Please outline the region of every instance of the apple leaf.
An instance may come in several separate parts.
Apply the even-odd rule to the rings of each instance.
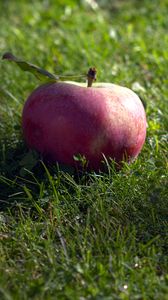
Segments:
[[[87,74],[82,74],[78,75],[74,74],[70,75],[56,75],[49,72],[31,63],[30,63],[18,58],[11,53],[10,52],[6,52],[2,57],[2,59],[4,59],[15,62],[23,71],[27,71],[33,74],[40,80],[44,82],[51,82],[64,81],[76,79],[85,79],[87,78]]]
[[[44,81],[57,81],[59,80],[59,76],[52,74],[49,72],[43,69],[42,69],[35,65],[18,58],[13,55],[12,53],[8,52],[3,55],[2,59],[4,59],[15,62],[23,71],[27,71],[33,73],[39,80]]]

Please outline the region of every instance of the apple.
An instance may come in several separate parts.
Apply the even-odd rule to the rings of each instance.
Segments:
[[[94,69],[90,69],[90,77],[88,74],[88,87],[84,83],[70,82],[52,82],[44,84],[35,89],[28,98],[23,108],[22,123],[23,135],[28,146],[32,149],[34,149],[53,162],[59,162],[71,166],[76,166],[75,156],[80,155],[85,157],[88,163],[88,168],[95,170],[101,169],[104,157],[113,159],[120,164],[123,160],[130,161],[134,160],[140,152],[145,141],[147,124],[145,111],[142,103],[139,97],[130,89],[110,83],[93,83],[94,79]]]
[[[70,81],[60,81],[60,76],[51,73],[19,58],[7,51],[2,58],[16,63],[22,70],[31,72],[40,80],[47,79],[48,83],[42,85],[35,89],[28,98],[23,108],[22,121],[23,136],[29,147],[36,150],[51,161],[58,162],[71,166],[76,166],[77,162],[75,157],[84,157],[88,168],[98,170],[102,168],[102,160],[112,158],[119,166],[123,160],[130,162],[136,158],[142,149],[146,136],[146,129],[147,125],[144,107],[139,97],[131,89],[110,83],[95,83],[96,77],[96,68],[90,68],[87,75],[87,84]],[[66,78],[62,75],[62,80]]]

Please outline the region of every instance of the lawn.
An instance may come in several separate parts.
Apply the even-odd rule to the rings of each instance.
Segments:
[[[106,173],[84,172],[80,174],[57,164],[52,165],[44,163],[38,153],[29,150],[23,140],[21,130],[21,115],[24,102],[32,90],[41,83],[30,73],[21,71],[15,64],[0,59],[0,214],[0,300],[24,300],[28,299],[43,300],[57,299],[78,300],[92,299],[99,300],[147,300],[168,299],[168,145],[168,1],[146,0],[92,1],[63,0],[9,1],[0,1],[0,57],[8,51],[56,74],[65,75],[80,75],[86,73],[90,66],[96,66],[98,73],[98,80],[116,83],[131,88],[136,91],[146,104],[148,125],[146,142],[141,153],[136,161],[130,165],[125,163],[121,171],[116,171],[112,160]]]

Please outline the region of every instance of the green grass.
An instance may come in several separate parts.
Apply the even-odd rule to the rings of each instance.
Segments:
[[[6,1],[0,1],[0,55],[11,50],[14,54],[57,74],[84,74],[90,65],[98,68],[98,80],[117,83],[135,89],[139,83],[137,91],[147,104],[148,131],[145,145],[137,160],[131,165],[125,164],[122,170],[117,172],[111,162],[107,173],[76,174],[57,165],[52,166],[42,163],[38,154],[28,150],[22,138],[20,124],[22,108],[27,96],[40,83],[30,74],[24,73],[13,64],[6,61],[0,61],[0,203],[0,300],[34,299],[38,300],[63,299],[130,300],[168,299],[168,236],[167,232],[168,214],[168,84],[168,20],[167,16],[168,0],[116,1],[97,1],[100,5],[96,8],[86,5],[86,1],[65,0],[37,1]]]

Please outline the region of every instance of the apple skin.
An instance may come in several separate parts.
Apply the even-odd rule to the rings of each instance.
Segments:
[[[130,161],[136,158],[141,150],[145,141],[146,133],[146,115],[141,101],[137,95],[130,89],[113,84],[103,83],[96,84],[88,88],[79,83],[71,82],[58,82],[56,83],[48,83],[41,86],[34,90],[27,100],[23,109],[22,122],[23,135],[29,147],[39,152],[53,162],[59,162],[71,166],[76,166],[74,156],[79,154],[86,157],[88,164],[88,168],[96,170],[101,169],[103,156],[114,159],[118,164],[123,160]]]

